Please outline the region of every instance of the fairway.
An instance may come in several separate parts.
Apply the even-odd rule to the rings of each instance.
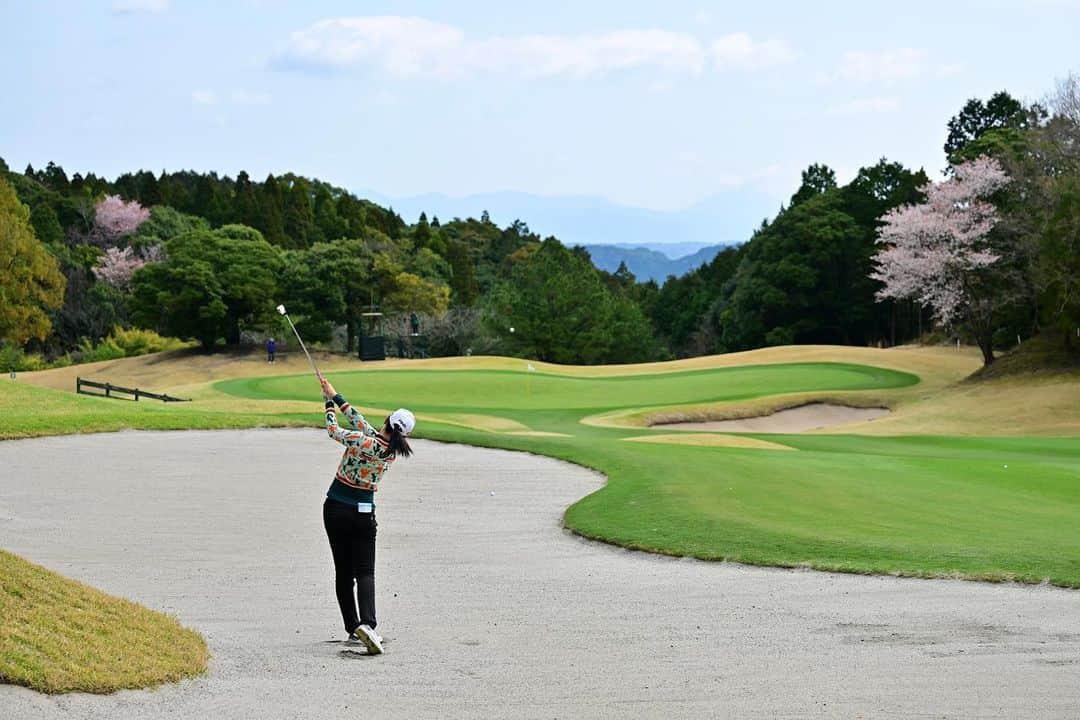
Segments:
[[[333,378],[373,408],[403,405],[436,412],[458,412],[474,410],[507,410],[513,413],[523,410],[601,410],[630,407],[643,407],[751,398],[766,395],[806,391],[880,389],[902,387],[918,383],[918,378],[912,374],[879,368],[837,363],[802,363],[783,365],[756,366],[602,378],[584,378],[528,371],[379,371],[377,375],[345,374]],[[239,379],[217,385],[222,391],[249,398],[268,399],[306,399],[310,397],[310,376]],[[365,384],[364,377],[378,380]]]
[[[850,435],[745,435],[768,443],[707,441],[696,447],[684,441],[625,442],[642,438],[642,428],[597,427],[580,422],[592,412],[762,398],[799,393],[902,389],[919,383],[915,374],[844,363],[794,363],[596,378],[523,371],[361,371],[330,374],[337,387],[378,423],[385,411],[405,405],[419,413],[423,437],[530,451],[569,460],[606,473],[608,485],[568,508],[565,523],[579,534],[632,548],[710,559],[845,571],[1041,582],[1080,588],[1080,442],[1070,438],[1033,439],[914,436],[873,438]],[[299,376],[228,380],[215,386],[225,393],[254,400],[300,400],[312,394],[312,378]]]

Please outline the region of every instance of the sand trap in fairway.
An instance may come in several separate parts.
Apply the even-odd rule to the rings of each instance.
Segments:
[[[148,691],[48,696],[0,683],[0,718],[138,720],[258,717],[262,720],[478,718],[551,719],[766,717],[1077,717],[1080,638],[1075,619],[1080,593],[1053,588],[781,570],[663,557],[606,546],[569,535],[561,525],[566,506],[603,486],[603,477],[585,468],[536,455],[415,440],[415,456],[398,462],[379,486],[377,571],[378,630],[388,641],[383,657],[341,659],[337,642],[344,636],[333,595],[331,560],[320,515],[323,495],[341,454],[321,430],[297,429],[199,432],[123,432],[0,442],[0,546],[105,591],[166,611],[205,635],[213,655],[207,675]],[[656,480],[678,482],[658,466]],[[643,502],[640,517],[648,523],[652,509]]]
[[[866,422],[889,414],[889,410],[882,408],[857,408],[821,403],[814,403],[780,411],[767,415],[748,418],[699,422],[684,422],[660,424],[652,426],[662,429],[737,432],[791,433],[854,423]]]

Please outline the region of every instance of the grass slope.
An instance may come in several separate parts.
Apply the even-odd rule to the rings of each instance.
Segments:
[[[126,688],[142,688],[201,674],[206,670],[209,654],[201,635],[183,627],[174,619],[125,600],[113,597],[0,550],[0,681],[22,685],[47,693],[78,691],[105,693]]]

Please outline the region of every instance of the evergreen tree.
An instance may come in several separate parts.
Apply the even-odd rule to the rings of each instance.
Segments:
[[[267,241],[276,246],[285,247],[292,247],[297,246],[287,237],[284,218],[284,193],[278,181],[271,173],[263,183],[257,195],[256,203],[256,215],[255,222],[250,225],[261,230]]]
[[[284,214],[284,230],[287,246],[292,247],[308,247],[314,243],[317,237],[314,215],[307,183],[303,178],[294,177],[285,195]]]

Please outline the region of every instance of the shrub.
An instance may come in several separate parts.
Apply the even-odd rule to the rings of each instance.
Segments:
[[[7,372],[17,371],[22,372],[41,370],[49,367],[39,354],[27,354],[19,347],[6,343],[0,343],[0,371]]]
[[[114,342],[116,346],[123,350],[126,356],[131,357],[146,354],[189,347],[192,343],[175,338],[161,336],[153,330],[136,328],[124,329],[118,326],[114,328],[108,339]]]

